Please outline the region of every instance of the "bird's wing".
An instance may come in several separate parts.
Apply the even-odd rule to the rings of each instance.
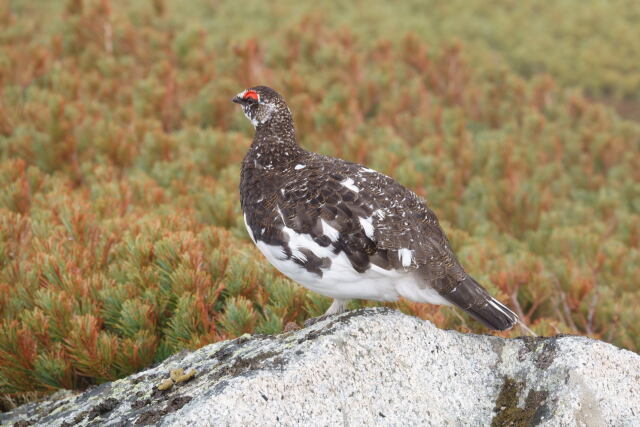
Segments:
[[[388,270],[393,269],[406,270],[419,269],[426,281],[431,281],[444,276],[452,276],[462,281],[466,276],[453,253],[435,215],[417,195],[386,176],[356,164],[318,156],[319,160],[306,162],[305,166],[297,171],[298,179],[292,180],[280,190],[275,208],[284,225],[299,234],[309,235],[318,245],[331,247],[334,253],[344,252],[356,271],[365,271],[372,264]]]

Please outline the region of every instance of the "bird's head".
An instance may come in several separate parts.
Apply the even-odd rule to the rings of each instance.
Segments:
[[[245,115],[255,127],[273,122],[282,122],[291,121],[291,114],[282,96],[272,89],[265,86],[255,86],[242,91],[233,98],[232,102],[239,104],[242,108]]]

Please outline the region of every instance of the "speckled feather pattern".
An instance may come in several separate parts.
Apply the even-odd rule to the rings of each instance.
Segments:
[[[512,325],[516,318],[507,308],[493,299],[480,285],[467,275],[456,258],[435,215],[417,195],[387,176],[361,165],[307,151],[298,145],[290,111],[281,96],[271,89],[262,86],[249,89],[259,94],[260,102],[240,102],[246,115],[256,128],[255,138],[242,163],[240,190],[242,208],[247,228],[253,240],[270,262],[286,275],[312,290],[337,299],[363,298],[381,300],[394,300],[402,296],[418,301],[460,306],[490,326],[503,329]],[[486,310],[497,311],[498,320],[482,318]],[[235,99],[241,99],[246,91],[239,94]]]

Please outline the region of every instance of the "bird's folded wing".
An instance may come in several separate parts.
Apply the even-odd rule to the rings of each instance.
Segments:
[[[386,269],[420,269],[429,279],[441,277],[447,274],[464,274],[455,257],[435,215],[417,195],[384,175],[370,172],[365,181],[349,178],[358,174],[348,170],[332,173],[314,173],[312,168],[301,175],[301,179],[290,183],[281,189],[275,208],[280,221],[287,227],[299,234],[308,234],[321,246],[331,246],[335,252],[344,251],[356,269],[367,268],[370,263]]]

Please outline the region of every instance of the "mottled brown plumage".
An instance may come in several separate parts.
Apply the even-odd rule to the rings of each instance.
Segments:
[[[418,196],[389,177],[357,164],[306,151],[297,144],[291,113],[281,96],[270,88],[259,86],[244,91],[234,98],[257,129],[255,138],[242,164],[240,191],[242,208],[251,237],[269,260],[285,274],[309,288],[337,299],[328,314],[344,310],[345,301],[351,298],[393,300],[401,296],[424,302],[444,304],[451,303],[463,309],[488,326],[495,329],[509,329],[517,320],[515,314],[493,298],[473,279],[467,275],[457,259],[435,215]]]

